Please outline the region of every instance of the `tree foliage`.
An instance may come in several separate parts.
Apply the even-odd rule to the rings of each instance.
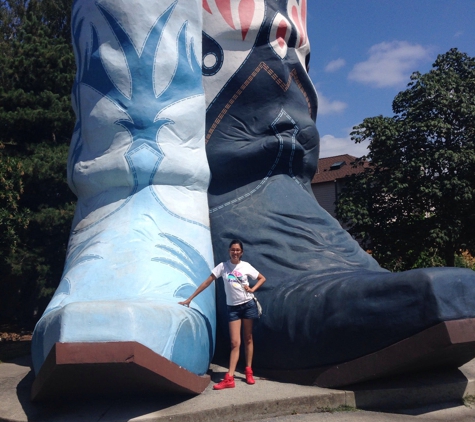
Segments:
[[[0,179],[0,215],[15,216],[14,220],[1,220],[0,230],[10,233],[10,238],[4,242],[0,262],[2,273],[0,281],[0,322],[12,321],[25,325],[31,325],[41,314],[60,279],[75,200],[66,183],[66,164],[68,147],[74,123],[74,116],[70,103],[70,93],[75,71],[74,57],[70,40],[70,16],[72,0],[0,0],[0,144],[4,147],[1,152]],[[8,196],[9,189],[16,191],[13,196]]]
[[[454,265],[454,256],[465,251],[475,253],[475,59],[455,49],[439,56],[427,74],[413,73],[408,88],[397,95],[393,102],[394,117],[379,116],[365,119],[352,133],[352,138],[355,142],[370,141],[368,156],[361,158],[370,160],[371,166],[364,172],[350,177],[337,205],[337,214],[341,220],[350,226],[349,232],[371,248],[375,257],[382,265],[394,270],[401,270],[423,266]]]
[[[28,210],[19,210],[19,202],[20,196],[23,192],[23,182],[22,178],[24,174],[21,162],[14,158],[0,156],[0,263],[4,262],[3,258],[15,251],[20,240],[20,232],[28,226],[29,220],[29,214]],[[0,266],[0,271],[4,274],[5,266]]]

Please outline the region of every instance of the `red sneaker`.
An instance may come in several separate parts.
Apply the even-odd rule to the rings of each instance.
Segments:
[[[213,387],[214,390],[221,390],[227,388],[235,388],[235,384],[234,377],[229,375],[228,373],[227,373],[222,381],[217,384],[216,383]]]
[[[253,377],[253,372],[251,368],[252,367],[246,367],[245,370],[246,382],[251,385],[255,384],[255,381]]]

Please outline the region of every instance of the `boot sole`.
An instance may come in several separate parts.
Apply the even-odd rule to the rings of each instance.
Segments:
[[[57,343],[53,347],[41,368],[32,386],[31,401],[55,400],[60,397],[97,396],[116,396],[121,394],[132,395],[152,395],[166,393],[196,395],[204,391],[210,382],[210,375],[199,376],[179,366],[137,342],[77,343]]]
[[[258,370],[263,376],[283,381],[332,388],[340,387],[384,377],[410,372],[421,371],[436,367],[457,368],[475,358],[475,318],[443,322],[378,351],[347,362],[315,368],[296,370]]]

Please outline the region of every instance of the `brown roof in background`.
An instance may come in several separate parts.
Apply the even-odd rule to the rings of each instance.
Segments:
[[[345,176],[362,172],[364,168],[369,167],[369,162],[365,160],[364,165],[359,165],[356,169],[351,163],[355,161],[357,157],[346,154],[319,159],[318,164],[318,168],[312,180],[312,184],[328,182],[334,181],[345,177]],[[339,163],[345,163],[340,166],[336,165]],[[331,169],[332,166],[339,168]]]

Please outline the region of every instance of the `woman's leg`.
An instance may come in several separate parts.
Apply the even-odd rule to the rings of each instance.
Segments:
[[[228,372],[230,376],[234,376],[234,373],[239,359],[241,339],[241,320],[238,320],[229,322],[229,328],[231,340],[231,347],[229,368]]]
[[[245,350],[246,367],[252,367],[252,362],[254,349],[253,344],[253,337],[252,333],[253,327],[253,319],[243,319],[242,321],[243,327],[243,334]]]

